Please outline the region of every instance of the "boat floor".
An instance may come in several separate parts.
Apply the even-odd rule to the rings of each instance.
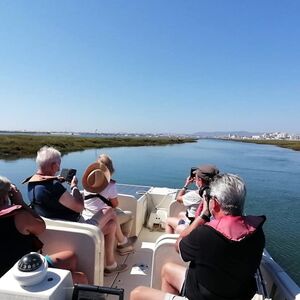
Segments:
[[[147,228],[143,227],[134,246],[135,249],[134,252],[124,256],[120,256],[116,254],[116,258],[119,263],[125,263],[129,266],[128,270],[111,276],[104,276],[104,285],[107,286],[117,288],[123,288],[125,292],[124,293],[124,298],[125,300],[129,299],[130,293],[134,288],[140,285],[149,286],[151,281],[152,263],[152,259],[154,246],[156,241],[158,237],[165,233],[164,231],[151,231]],[[116,299],[116,296],[110,296],[106,298],[111,300]]]

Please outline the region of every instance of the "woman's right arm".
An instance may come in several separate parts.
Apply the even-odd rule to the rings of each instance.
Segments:
[[[176,198],[176,201],[180,203],[183,203],[183,197],[185,194],[188,188],[189,184],[191,184],[194,180],[194,178],[190,176],[189,175],[186,179],[184,186],[179,191]]]
[[[44,220],[32,209],[24,202],[23,197],[21,193],[15,185],[11,184],[10,197],[12,204],[16,205],[20,205],[23,207],[19,210],[18,210],[14,217],[16,227],[20,233],[27,235],[31,233],[36,235],[40,234],[45,231],[46,227]]]

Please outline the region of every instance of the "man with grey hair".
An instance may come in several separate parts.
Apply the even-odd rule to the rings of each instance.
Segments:
[[[172,263],[165,264],[162,269],[162,291],[144,287],[139,287],[132,291],[130,300],[136,300],[140,299],[147,300],[153,299],[160,300],[180,299],[197,300],[220,300],[224,299],[239,300],[251,300],[256,290],[255,273],[260,263],[265,242],[262,226],[265,221],[265,216],[244,216],[243,211],[246,193],[244,181],[236,175],[230,174],[216,175],[210,185],[209,200],[205,204],[201,213],[189,227],[181,233],[176,245],[183,260],[190,263],[188,269],[180,265]],[[202,215],[208,215],[210,212],[214,219],[208,221]]]
[[[61,182],[60,177],[56,175],[60,171],[61,157],[61,153],[56,149],[52,147],[44,146],[37,153],[36,161],[37,165],[37,172],[32,176],[23,182],[28,182],[28,196],[31,202],[33,209],[40,215],[47,218],[64,220],[78,222],[85,222],[99,227],[103,233],[105,240],[105,258],[106,262],[105,271],[111,275],[115,273],[124,271],[128,268],[126,264],[118,264],[115,258],[114,251],[116,224],[115,220],[111,218],[109,214],[105,215],[101,213],[94,215],[92,219],[86,221],[80,216],[84,208],[84,200],[77,186],[78,181],[75,175],[70,184],[71,193],[65,188]]]

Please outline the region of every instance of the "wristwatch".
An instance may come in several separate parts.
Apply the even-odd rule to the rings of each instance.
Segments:
[[[210,221],[210,217],[203,213],[203,214],[200,215],[200,216],[205,222],[209,222]]]

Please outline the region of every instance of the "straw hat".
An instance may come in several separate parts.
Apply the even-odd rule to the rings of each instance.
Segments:
[[[99,193],[105,189],[109,183],[110,181],[110,173],[108,169],[103,163],[99,162],[95,162],[88,166],[84,173],[83,177],[82,178],[82,185],[85,190],[92,193]]]

